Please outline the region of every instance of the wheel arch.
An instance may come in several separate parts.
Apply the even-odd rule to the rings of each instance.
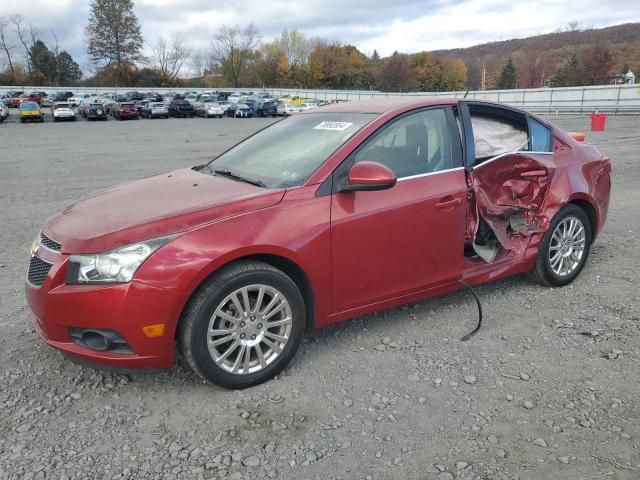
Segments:
[[[226,268],[236,263],[247,261],[260,261],[270,265],[280,270],[290,277],[300,290],[305,304],[306,321],[305,330],[309,330],[315,328],[316,305],[314,291],[308,275],[305,271],[298,263],[287,257],[279,254],[271,253],[249,253],[243,255],[227,259],[216,266],[214,270],[210,272],[193,288],[181,310],[175,330],[174,336],[178,335],[180,328],[180,324],[186,310],[194,297],[205,283],[222,269]]]
[[[598,230],[599,223],[597,210],[591,200],[585,197],[581,196],[577,196],[570,199],[567,203],[580,207],[586,214],[589,219],[591,225],[592,235],[591,241],[595,240]]]

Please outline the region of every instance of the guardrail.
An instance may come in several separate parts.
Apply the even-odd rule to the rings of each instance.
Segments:
[[[629,114],[640,113],[640,84],[626,85],[595,86],[479,91],[427,92],[390,92],[346,90],[295,89],[254,87],[240,88],[219,88],[224,91],[239,91],[254,92],[267,91],[277,96],[287,95],[326,100],[351,101],[385,97],[408,96],[420,96],[435,97],[440,96],[461,98],[466,94],[469,99],[481,99],[500,102],[521,107],[534,112],[551,114],[600,112],[618,114]],[[50,94],[60,91],[71,91],[78,94],[122,93],[136,89],[132,87],[49,87],[27,86],[0,86],[0,92],[18,89],[27,92],[43,90]],[[140,91],[175,92],[183,92],[195,89],[181,88],[161,88],[139,87]],[[194,90],[203,91],[212,89],[200,88]]]

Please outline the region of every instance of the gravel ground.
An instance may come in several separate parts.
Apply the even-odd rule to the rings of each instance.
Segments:
[[[203,383],[182,364],[166,374],[113,375],[78,366],[43,344],[32,330],[22,291],[29,245],[45,218],[74,200],[109,185],[202,162],[272,120],[180,119],[119,122],[20,125],[11,119],[0,126],[0,293],[0,479],[53,478],[297,479],[640,479],[640,292],[637,281],[640,264],[639,174],[640,117],[611,117],[605,133],[587,135],[613,160],[614,186],[609,221],[579,279],[564,289],[542,288],[519,276],[477,288],[485,311],[485,326],[466,344],[458,340],[475,325],[476,313],[472,297],[460,293],[368,316],[308,334],[295,359],[279,378],[243,392],[225,391]],[[571,130],[587,130],[587,117],[562,117],[557,123]]]

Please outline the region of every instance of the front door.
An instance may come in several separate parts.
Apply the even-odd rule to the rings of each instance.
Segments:
[[[389,190],[348,192],[333,194],[331,207],[331,227],[334,312],[337,313],[455,281],[461,277],[465,230],[465,214],[467,189],[460,151],[458,130],[452,131],[452,112],[444,108],[432,108],[408,114],[393,120],[353,153],[346,161],[349,165],[362,160],[379,162],[391,168],[398,178],[397,184]]]

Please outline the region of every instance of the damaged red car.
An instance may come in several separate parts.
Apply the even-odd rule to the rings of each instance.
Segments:
[[[306,328],[321,327],[370,312],[458,290],[463,283],[474,285],[525,272],[544,285],[563,286],[574,280],[587,260],[591,245],[605,224],[609,202],[611,162],[593,145],[581,142],[542,119],[516,108],[478,101],[406,98],[346,103],[313,110],[277,122],[205,164],[112,187],[76,203],[47,220],[32,247],[25,292],[37,330],[47,344],[89,364],[128,369],[161,369],[173,367],[176,348],[202,378],[227,388],[243,388],[263,382],[281,371],[294,355]]]

